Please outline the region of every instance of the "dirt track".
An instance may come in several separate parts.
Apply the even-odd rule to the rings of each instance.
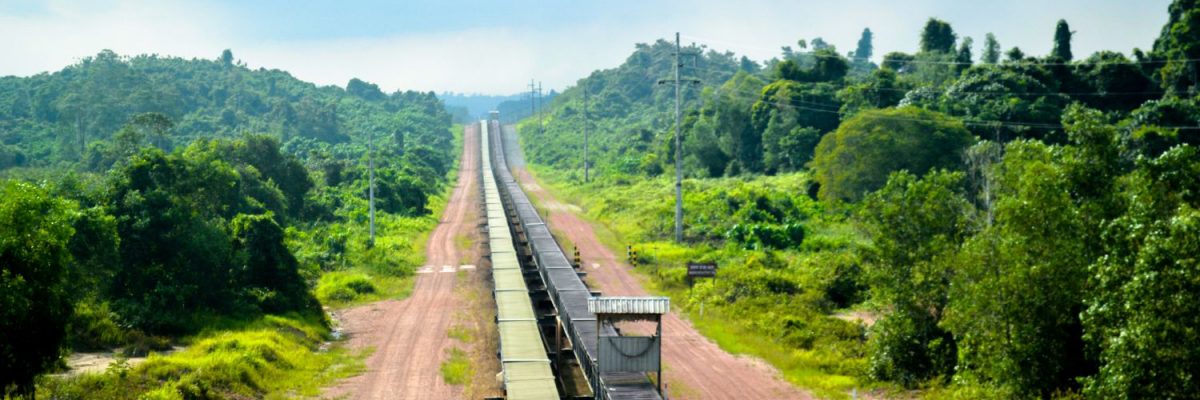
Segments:
[[[433,267],[417,275],[412,295],[400,301],[389,300],[348,309],[336,313],[348,338],[347,346],[352,349],[376,349],[366,361],[367,370],[364,374],[347,379],[328,389],[322,397],[360,399],[447,399],[463,397],[463,388],[446,384],[441,376],[440,365],[447,357],[447,351],[456,342],[446,334],[454,321],[455,312],[464,303],[460,293],[456,293],[456,270],[462,260],[475,260],[475,249],[464,251],[458,249],[456,237],[469,236],[475,229],[475,216],[479,200],[477,195],[478,129],[469,124],[464,134],[464,146],[456,185],[439,224],[429,237],[426,252],[426,264]]]
[[[670,398],[675,399],[810,399],[814,397],[781,380],[777,370],[760,360],[743,356],[735,356],[720,349],[717,345],[701,335],[690,323],[673,312],[664,317],[663,355],[666,368],[664,373]],[[514,174],[530,196],[538,201],[549,215],[549,225],[566,235],[579,249],[582,255],[582,263],[590,278],[606,296],[647,296],[638,278],[630,271],[630,267],[615,256],[611,250],[602,245],[589,224],[581,219],[571,210],[576,208],[564,206],[538,184],[523,166],[523,156],[513,153],[519,150],[511,138],[506,138],[506,151],[513,162]]]

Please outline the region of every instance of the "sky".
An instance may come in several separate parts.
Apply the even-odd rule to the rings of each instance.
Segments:
[[[542,82],[545,89],[563,90],[594,70],[616,67],[633,51],[635,43],[647,43],[681,33],[684,44],[694,43],[764,61],[779,54],[781,46],[794,45],[798,39],[822,38],[844,53],[852,50],[865,26],[875,32],[875,61],[888,51],[916,51],[922,26],[930,16],[948,21],[959,35],[975,38],[975,53],[979,55],[985,33],[994,33],[1004,49],[1017,45],[1028,55],[1044,55],[1050,51],[1056,21],[1065,18],[1076,33],[1072,45],[1077,59],[1102,49],[1128,53],[1134,48],[1149,49],[1166,21],[1169,0],[912,0],[908,1],[860,0],[817,1],[705,0],[678,1],[628,0],[584,1],[580,0],[436,1],[372,0],[367,1],[263,0],[0,0],[0,75],[26,76],[60,69],[107,48],[123,55],[149,54],[214,59],[226,48],[250,68],[282,69],[307,82],[343,86],[353,77],[379,84],[385,91],[408,90],[506,95],[526,90],[531,78]]]

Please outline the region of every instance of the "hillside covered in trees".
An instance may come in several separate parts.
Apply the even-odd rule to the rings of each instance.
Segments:
[[[674,43],[641,44],[619,67],[594,72],[556,98],[542,127],[529,118],[518,126],[523,148],[536,173],[618,237],[636,246],[656,287],[687,311],[701,330],[726,348],[758,355],[779,367],[789,380],[825,396],[842,397],[858,386],[887,392],[918,388],[933,398],[1194,398],[1199,391],[1200,289],[1199,237],[1200,103],[1196,70],[1200,54],[1200,3],[1176,0],[1167,11],[1171,17],[1150,49],[1074,54],[1069,21],[1059,21],[1050,54],[1030,55],[990,34],[979,42],[956,34],[947,22],[929,18],[916,53],[887,52],[878,66],[871,62],[873,33],[867,28],[852,52],[842,52],[818,38],[783,48],[780,56],[762,63],[695,44],[682,50],[700,55],[683,63],[682,74],[703,84],[684,88],[683,143],[686,244],[672,244],[674,91],[654,84],[672,74]],[[683,266],[690,261],[719,262],[720,278],[686,286]],[[582,183],[583,91],[587,93],[593,182]]]
[[[0,393],[61,398],[127,398],[132,397],[193,398],[262,397],[276,388],[315,390],[324,382],[354,371],[312,376],[331,364],[356,362],[342,352],[317,352],[318,344],[329,337],[329,326],[321,306],[399,293],[420,261],[420,236],[436,223],[433,212],[457,157],[449,115],[433,93],[403,92],[384,94],[377,86],[355,79],[344,88],[315,86],[276,70],[251,70],[235,62],[229,50],[215,60],[190,60],[152,56],[121,57],[107,50],[57,72],[0,79],[0,240]],[[34,378],[43,373],[61,370],[63,352],[117,349],[127,357],[166,350],[182,342],[195,345],[184,352],[77,378]],[[368,157],[373,158],[380,234],[372,244],[367,236]]]

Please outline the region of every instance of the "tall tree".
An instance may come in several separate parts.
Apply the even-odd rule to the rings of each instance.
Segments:
[[[989,64],[995,64],[999,62],[1001,53],[1000,46],[994,34],[990,32],[986,34],[983,54],[982,55],[982,62]]]
[[[875,300],[889,305],[889,312],[874,326],[869,342],[870,374],[877,379],[896,381],[910,387],[934,376],[949,376],[954,368],[956,353],[955,338],[938,325],[943,318],[954,270],[946,260],[966,237],[970,230],[969,217],[972,213],[971,206],[962,193],[963,173],[936,170],[919,179],[906,171],[899,171],[889,177],[885,186],[867,197],[859,214],[873,245],[865,258],[865,271]]]
[[[71,260],[68,243],[73,233],[71,222],[73,205],[29,184],[5,180],[0,185],[0,228],[0,396],[6,397],[10,390],[19,395],[33,394],[33,377],[55,364],[59,356],[59,348],[65,335],[65,328],[72,311],[66,278],[68,265]]]
[[[1200,59],[1200,4],[1195,0],[1175,0],[1169,7],[1169,18],[1153,46],[1152,58],[1158,61],[1166,61],[1158,72],[1159,78],[1163,89],[1178,92],[1187,91],[1195,87],[1200,79],[1200,71],[1195,60]]]
[[[955,71],[960,74],[972,65],[973,61],[973,56],[972,52],[973,40],[971,37],[964,37],[962,40],[955,58]]]
[[[921,34],[920,45],[921,51],[926,52],[931,52],[952,53],[957,37],[949,23],[935,18],[930,18],[926,24]]]
[[[959,350],[957,376],[994,383],[1022,396],[1042,396],[1071,386],[1079,371],[1086,369],[1079,317],[1087,264],[1085,219],[1072,198],[1072,186],[1067,168],[1056,160],[1054,149],[1037,141],[1019,141],[1008,144],[1003,164],[996,166],[995,221],[965,242],[956,258],[957,269],[943,326],[955,334]]]
[[[1054,39],[1054,45],[1050,56],[1063,61],[1071,61],[1073,58],[1071,47],[1071,40],[1073,33],[1065,20],[1061,19],[1057,22]]]
[[[853,55],[854,61],[857,63],[867,63],[873,54],[873,32],[868,28],[864,28]]]

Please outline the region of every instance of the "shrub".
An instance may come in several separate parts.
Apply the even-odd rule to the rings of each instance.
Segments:
[[[325,274],[320,280],[316,289],[316,296],[322,303],[347,302],[354,300],[361,295],[373,293],[376,291],[376,287],[372,284],[370,276],[362,273],[352,272],[331,272]]]

